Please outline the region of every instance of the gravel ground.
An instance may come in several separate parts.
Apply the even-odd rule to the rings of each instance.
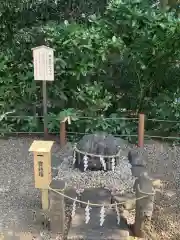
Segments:
[[[61,165],[60,166],[58,174],[58,178],[62,179],[66,182],[66,186],[69,187],[73,187],[77,189],[79,188],[81,189],[99,187],[104,187],[107,189],[116,189],[123,194],[126,192],[132,192],[135,179],[132,175],[131,172],[131,166],[128,161],[127,157],[127,153],[122,153],[119,160],[119,164],[115,167],[115,171],[114,172],[110,171],[105,172],[103,171],[88,171],[82,172],[78,169],[74,169],[72,164],[73,160],[72,157],[65,158]]]
[[[31,218],[32,210],[37,209],[40,207],[39,191],[34,188],[33,177],[33,160],[32,155],[28,151],[29,147],[33,140],[32,138],[11,138],[7,140],[0,138],[0,159],[1,163],[0,174],[0,212],[1,216],[0,221],[0,226],[1,230],[13,227],[19,231],[31,231],[33,227],[32,225]],[[170,240],[180,239],[178,228],[180,224],[180,212],[178,200],[180,195],[179,192],[179,182],[180,160],[179,162],[180,151],[180,147],[173,148],[166,144],[161,144],[153,141],[152,143],[144,146],[147,152],[149,170],[155,175],[161,177],[165,184],[164,193],[159,195],[159,200],[157,197],[156,213],[153,220],[156,226],[156,230],[159,235],[159,239],[167,240],[172,239]],[[60,153],[58,145],[54,144],[53,150],[53,154],[59,161],[66,156],[62,157],[62,153]],[[59,174],[62,172],[59,169]]]
[[[180,238],[179,230],[180,222],[180,204],[179,202],[180,194],[180,146],[171,146],[167,144],[163,144],[156,142],[155,144],[148,146],[147,145],[149,161],[148,162],[148,166],[149,170],[157,176],[160,176],[164,183],[164,188],[162,192],[157,194],[156,198],[156,202],[155,209],[153,217],[153,224],[155,229],[158,236],[158,240],[179,240]]]
[[[33,158],[32,153],[29,153],[28,150],[33,140],[32,138],[11,138],[7,140],[0,138],[0,162],[1,164],[0,173],[0,225],[1,231],[14,228],[18,232],[20,231],[27,232],[32,230],[32,210],[40,209],[40,195],[38,190],[34,188],[33,175]],[[53,154],[59,159],[60,155],[58,145],[54,144],[53,150]]]

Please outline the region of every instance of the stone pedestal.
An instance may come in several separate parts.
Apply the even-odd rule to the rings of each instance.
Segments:
[[[92,208],[90,212],[90,220],[88,224],[85,224],[85,218],[84,209],[80,208],[78,209],[77,209],[76,213],[72,221],[68,235],[68,240],[77,240],[81,239],[92,240],[102,240],[107,239],[112,240],[129,240],[130,233],[127,225],[122,218],[121,222],[120,220],[120,225],[117,225],[117,217],[115,212],[111,210],[106,209],[106,215],[105,220],[103,226],[100,226],[100,220],[99,216],[100,208]]]
[[[81,200],[85,202],[89,202],[87,201],[97,204],[109,204],[111,201],[111,196],[110,192],[106,189],[102,188],[88,188],[90,189],[85,189],[83,193],[82,194]],[[86,205],[85,204],[81,204],[81,207],[86,207]],[[94,208],[95,207],[96,209],[96,206],[92,207]]]
[[[154,205],[154,201],[155,193],[153,187],[152,180],[145,174],[144,174],[136,180],[135,184],[136,192],[136,214],[135,219],[134,230],[135,236],[140,237],[144,237],[144,229],[146,226],[146,225],[150,223],[152,215]]]
[[[65,218],[65,211],[64,196],[61,195],[53,191],[51,191],[50,196],[50,206],[49,210],[50,224],[50,228],[53,234],[56,233],[60,233],[64,234]],[[64,193],[65,185],[64,181],[57,180],[53,180],[51,183],[50,187],[60,192]]]
[[[121,203],[125,203],[121,205],[124,209],[129,210],[135,209],[136,202],[135,199],[135,194],[129,194],[131,193],[124,195],[123,196],[120,194],[112,194],[111,201],[111,203],[116,203],[114,202]]]

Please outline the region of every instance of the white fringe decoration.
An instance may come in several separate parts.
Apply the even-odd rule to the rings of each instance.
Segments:
[[[73,203],[71,217],[73,218],[75,216],[76,208],[76,203],[77,197],[76,197]]]
[[[102,226],[105,220],[105,208],[106,207],[102,206],[100,212],[100,226]]]
[[[84,171],[86,171],[88,167],[88,159],[87,155],[84,155],[83,159],[84,163]]]
[[[117,203],[116,201],[116,207],[117,219],[117,223],[119,226],[120,222],[120,215]]]
[[[88,203],[85,209],[85,223],[88,224],[90,219],[90,210],[91,208],[89,206],[89,200]]]
[[[104,159],[101,155],[100,157],[100,161],[104,169],[105,171],[106,169],[106,164]]]
[[[112,170],[114,173],[115,169],[115,158],[112,158]]]
[[[75,164],[76,160],[76,152],[74,148],[73,157],[73,166]]]

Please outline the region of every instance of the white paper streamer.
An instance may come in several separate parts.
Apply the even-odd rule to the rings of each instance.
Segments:
[[[76,203],[77,197],[74,199],[76,199],[73,203],[71,217],[73,218],[75,216],[76,208]]]
[[[76,160],[76,152],[74,148],[73,157],[73,166],[75,164]]]
[[[88,224],[90,219],[90,210],[91,208],[89,206],[89,200],[88,203],[85,209],[85,223]]]
[[[83,158],[84,164],[84,171],[86,171],[88,167],[88,158],[86,154]]]
[[[100,157],[100,161],[104,169],[105,171],[106,169],[106,164],[104,159],[101,155]]]
[[[102,226],[105,220],[105,208],[106,207],[102,206],[100,212],[100,226]]]
[[[115,169],[115,158],[112,158],[112,170],[114,173]]]
[[[117,219],[117,223],[119,226],[120,222],[120,215],[117,203],[116,201],[116,207]]]

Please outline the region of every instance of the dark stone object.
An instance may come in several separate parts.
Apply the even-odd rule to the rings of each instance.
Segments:
[[[155,193],[153,187],[152,179],[148,176],[147,172],[145,172],[141,174],[141,176],[135,181],[136,197],[136,208],[135,223],[133,227],[134,232],[135,236],[143,238],[145,237],[144,234],[144,227],[146,227],[148,223],[150,223],[153,211],[154,203],[154,199]]]
[[[105,240],[103,239],[110,240],[128,240],[131,233],[130,232],[128,226],[124,220],[125,219],[120,219],[120,225],[117,224],[117,216],[116,212],[111,209],[106,209],[105,214],[105,220],[102,227],[101,225],[100,227],[100,208],[96,208],[92,207],[90,211],[90,219],[88,224],[85,223],[84,209],[81,208],[77,209],[76,213],[71,223],[67,238],[69,240],[77,240],[81,239],[92,240],[98,239],[99,240]]]
[[[137,201],[137,202],[138,209],[142,209],[140,211],[143,216],[146,216],[151,218],[152,216],[154,201],[154,190],[152,180],[145,171],[136,181],[135,184],[136,191],[136,195],[137,199],[143,197],[145,197]]]
[[[138,150],[130,150],[128,154],[128,158],[129,162],[132,166],[137,166],[135,165],[142,166],[146,166],[145,158],[146,158],[145,154],[139,151],[142,149]]]
[[[75,189],[73,188],[69,188],[69,187],[65,189],[64,194],[70,197],[75,199],[77,196],[78,198],[78,196]],[[65,199],[64,199],[66,204],[71,204],[74,202],[72,200],[65,197]]]
[[[88,166],[87,170],[95,170],[93,171],[100,170],[105,170],[100,162],[100,158],[98,157],[94,157],[87,154],[91,154],[109,156],[115,155],[119,152],[120,148],[120,144],[123,144],[123,140],[116,138],[113,135],[102,132],[96,132],[98,133],[86,135],[79,141],[77,145],[77,149],[83,152],[86,152],[88,157]],[[76,161],[74,166],[82,171],[84,171],[84,162],[83,160],[84,154],[82,154],[77,151],[76,154]],[[106,157],[108,158],[104,158],[104,159],[106,163],[106,167],[107,171],[112,169],[111,164],[111,160],[113,159]],[[116,165],[119,158],[120,157],[115,157],[115,165]]]
[[[111,194],[109,190],[102,188],[86,188],[82,194],[81,200],[85,202],[89,202],[87,201],[97,204],[110,204],[111,200]],[[84,204],[82,204],[81,207],[86,207],[86,205]],[[95,208],[99,206],[94,206]]]
[[[127,210],[131,210],[135,208],[135,195],[131,193],[128,193],[122,196],[121,194],[117,193],[113,194],[112,194],[111,198],[111,202],[112,204],[116,202],[119,203],[125,203],[120,206]],[[132,201],[129,201],[130,200]]]
[[[129,162],[131,165],[131,171],[133,176],[135,177],[139,177],[145,172],[147,172],[146,166],[145,162],[143,158],[144,156],[141,154],[140,154],[138,150],[132,150],[128,152],[128,158]]]
[[[147,170],[144,166],[140,165],[132,165],[131,168],[132,176],[136,177],[140,177],[142,173],[143,174],[145,172],[147,172]]]
[[[88,166],[87,170],[96,171],[103,170],[103,168],[98,157],[93,157],[93,158],[88,156]],[[84,163],[83,159],[84,155],[80,153],[76,153],[76,159],[77,159],[75,164],[74,166],[75,168],[79,168],[83,173],[84,169]],[[77,158],[78,155],[78,160]]]
[[[49,210],[50,228],[52,233],[64,233],[65,219],[65,207],[64,196],[52,191],[51,190],[50,197],[50,205]],[[60,180],[58,184],[58,182],[54,182],[53,187],[54,185],[54,190],[55,188],[60,190],[63,189],[63,180],[61,183]]]
[[[52,189],[59,190],[64,190],[65,188],[65,182],[63,180],[57,179],[58,180],[53,179],[50,184],[50,186]]]

